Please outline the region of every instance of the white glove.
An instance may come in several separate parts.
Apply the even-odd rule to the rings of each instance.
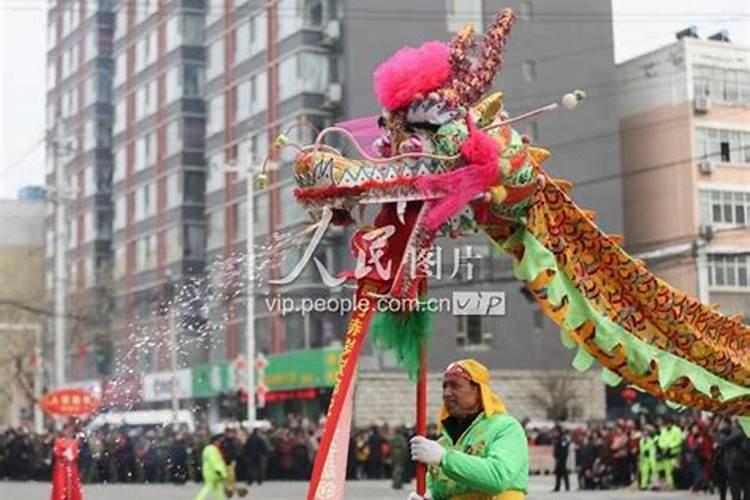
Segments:
[[[431,496],[429,492],[424,495],[426,496],[421,496],[416,493],[417,492],[411,492],[407,500],[431,500]]]
[[[71,448],[66,448],[64,452],[63,453],[64,458],[65,458],[69,461],[73,461],[74,459],[74,454]]]
[[[436,465],[440,463],[446,451],[440,444],[435,441],[426,438],[422,436],[415,436],[410,440],[411,448],[411,459],[429,465]]]

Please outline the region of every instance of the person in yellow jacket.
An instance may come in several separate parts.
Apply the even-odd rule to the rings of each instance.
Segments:
[[[641,490],[649,489],[652,484],[653,477],[658,473],[657,468],[657,452],[656,445],[658,437],[655,434],[655,430],[652,426],[648,425],[644,429],[639,441],[639,456],[638,460],[639,476],[639,485]]]
[[[674,473],[678,466],[683,442],[683,434],[681,428],[674,423],[670,417],[664,417],[657,440],[658,468],[664,473],[666,484],[668,489],[673,490],[675,485],[674,482]]]
[[[219,500],[225,500],[225,480],[228,476],[228,471],[220,448],[223,437],[222,433],[211,436],[210,443],[203,449],[202,456],[202,473],[204,485],[195,500],[204,500],[210,495]]]
[[[489,384],[489,372],[485,366],[472,359],[464,359],[450,364],[444,373],[443,384],[443,405],[440,418],[443,433],[436,442],[420,435],[411,439],[411,459],[427,464],[429,468],[427,481],[432,500],[525,500],[528,487],[528,445],[524,430],[517,420],[506,413],[503,402],[492,390]],[[409,500],[420,500],[420,496],[412,492]]]

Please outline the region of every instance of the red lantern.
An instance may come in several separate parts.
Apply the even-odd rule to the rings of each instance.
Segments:
[[[86,390],[77,388],[70,388],[57,390],[47,394],[42,397],[39,403],[42,409],[51,416],[56,417],[81,417],[90,415],[98,410],[101,401],[94,397]]]
[[[620,393],[621,398],[626,401],[629,405],[633,403],[637,397],[637,392],[633,389],[629,387],[625,387]]]

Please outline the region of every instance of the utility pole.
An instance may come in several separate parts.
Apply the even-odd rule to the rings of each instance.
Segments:
[[[60,161],[61,154],[60,147],[61,140],[58,135],[58,126],[55,126],[55,131],[52,140],[53,166],[55,173],[55,186],[48,186],[48,191],[54,192],[53,196],[48,196],[48,201],[55,204],[55,251],[54,274],[55,278],[54,313],[54,386],[59,389],[65,385],[66,321],[66,295],[67,289],[66,260],[65,256],[67,235],[66,226],[64,182],[64,168]],[[66,144],[66,150],[71,150]]]
[[[255,350],[256,352],[254,323],[255,317],[255,275],[254,228],[254,184],[255,180],[254,171],[254,161],[251,157],[246,174],[246,266],[247,270],[246,313],[247,388],[247,416],[250,430],[254,429],[256,417],[255,392],[256,383],[255,378]]]
[[[177,372],[178,358],[178,346],[176,326],[176,312],[174,309],[174,299],[168,310],[168,325],[170,341],[170,357],[171,379],[171,400],[173,416],[173,420],[176,426],[178,422],[179,401],[178,394]]]
[[[40,404],[42,396],[44,370],[42,346],[43,333],[41,324],[37,324],[34,330],[35,338],[34,358],[35,360],[33,369],[34,371],[34,383],[33,388],[34,400],[34,424],[35,432],[39,435],[43,432],[44,422],[41,406]]]
[[[235,166],[227,165],[214,167],[226,172],[240,172],[244,170],[246,177],[246,265],[247,272],[246,290],[246,347],[247,369],[247,410],[249,426],[253,428],[256,418],[256,411],[255,394],[257,384],[255,378],[256,341],[254,324],[255,316],[255,283],[254,218],[255,169],[256,163],[255,158],[250,158],[248,164],[244,166]]]

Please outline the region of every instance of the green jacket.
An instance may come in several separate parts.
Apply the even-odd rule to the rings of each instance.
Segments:
[[[662,458],[677,458],[679,455],[682,447],[683,439],[682,431],[677,425],[673,425],[668,428],[663,428],[660,432],[657,443],[659,449],[662,453]]]
[[[655,467],[656,461],[656,455],[657,436],[651,436],[649,437],[641,437],[639,441],[639,460],[641,464],[648,463],[650,467]]]
[[[227,469],[221,452],[218,447],[212,444],[208,444],[203,450],[202,455],[202,474],[205,482],[214,482],[223,481],[227,476]]]
[[[457,496],[474,494],[473,498],[488,498],[507,491],[527,492],[529,471],[528,446],[526,435],[520,423],[514,418],[505,414],[498,414],[488,417],[482,412],[458,440],[455,444],[445,430],[437,441],[447,450],[440,464],[429,468],[428,486],[434,500],[448,500]]]

